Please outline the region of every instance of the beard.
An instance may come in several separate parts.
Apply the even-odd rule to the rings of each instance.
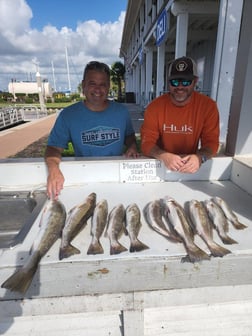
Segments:
[[[172,100],[175,104],[182,105],[186,104],[189,101],[194,90],[194,88],[172,88],[174,89],[170,90],[170,95],[172,99]]]

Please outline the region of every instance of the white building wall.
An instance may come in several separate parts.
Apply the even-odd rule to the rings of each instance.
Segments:
[[[39,93],[38,88],[38,86],[37,82],[10,82],[8,85],[8,92],[11,93],[15,98],[15,94],[20,93],[28,95],[29,94],[37,94]],[[52,97],[52,92],[53,94],[52,88],[49,82],[42,82],[42,88],[43,94],[45,98],[50,97]]]

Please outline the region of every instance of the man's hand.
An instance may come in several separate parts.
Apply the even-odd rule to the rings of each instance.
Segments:
[[[168,169],[182,173],[193,173],[197,172],[201,165],[201,161],[199,156],[195,154],[185,155],[187,156],[182,156],[170,153],[164,152],[160,154],[156,158],[163,161],[165,165]]]
[[[63,188],[64,182],[64,177],[61,171],[58,166],[54,166],[56,167],[50,168],[47,180],[47,194],[50,199],[54,199],[57,200],[60,193]]]
[[[60,193],[63,188],[64,182],[64,177],[59,167],[61,160],[61,154],[63,150],[62,148],[53,147],[51,146],[47,146],[45,154],[45,161],[47,165],[48,170],[47,187],[47,194],[50,199],[58,199],[58,197]]]
[[[198,155],[194,154],[190,154],[192,155],[189,155],[182,157],[182,159],[184,163],[183,165],[178,171],[182,173],[194,173],[198,171],[201,165],[201,159]]]
[[[156,158],[162,161],[164,161],[163,162],[167,168],[173,171],[181,171],[185,164],[185,159],[180,156],[175,154],[164,152],[160,154]]]
[[[132,145],[132,146],[128,148],[124,154],[127,157],[131,157],[136,158],[140,156],[140,155],[137,150],[136,145]]]

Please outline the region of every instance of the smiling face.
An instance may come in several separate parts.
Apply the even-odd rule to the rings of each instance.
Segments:
[[[180,84],[177,86],[172,86],[169,81],[169,86],[170,96],[173,103],[177,106],[183,106],[187,104],[189,102],[195,87],[197,80],[197,78],[194,78],[194,79],[191,84],[192,85],[185,86],[184,87],[180,81]]]
[[[86,98],[86,99],[85,103],[88,108],[93,111],[101,111],[105,109],[107,107],[108,103],[107,98],[109,91],[110,85],[110,81],[108,75],[104,72],[99,71],[95,70],[88,70],[82,82],[83,95],[84,94]]]

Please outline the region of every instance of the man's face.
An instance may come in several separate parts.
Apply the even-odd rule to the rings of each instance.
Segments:
[[[175,80],[169,81],[169,89],[171,98],[174,104],[178,106],[182,106],[186,104],[189,101],[194,89],[196,83],[196,79],[194,79],[190,81],[186,79],[177,79]]]
[[[104,104],[104,101],[106,101],[109,91],[110,85],[109,79],[106,73],[101,72],[93,70],[89,70],[86,75],[85,79],[82,81],[82,85],[83,93],[86,97],[87,102],[92,105],[95,105]]]

